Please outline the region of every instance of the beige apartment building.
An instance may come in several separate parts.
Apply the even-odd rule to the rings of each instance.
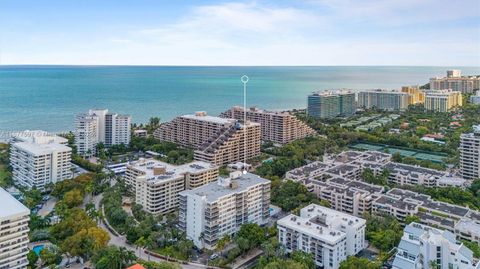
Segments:
[[[409,105],[412,104],[423,104],[425,101],[425,93],[416,86],[403,86],[401,90],[401,92],[410,94],[409,95]]]
[[[437,90],[444,90],[451,89],[455,91],[458,91],[462,93],[472,93],[476,90],[480,89],[480,76],[461,76],[461,70],[447,70],[447,77],[439,78],[440,77],[430,78],[430,89]]]
[[[152,159],[141,159],[138,161],[128,163],[124,178],[126,184],[135,195],[135,199],[136,203],[142,205],[147,212],[154,214],[164,214],[172,211],[179,206],[178,193],[184,190],[196,188],[211,182],[218,178],[218,167],[210,163],[195,161],[187,164],[176,166]]]
[[[425,109],[429,111],[442,112],[447,112],[457,107],[462,106],[462,94],[460,91],[446,90],[429,90],[425,92]]]
[[[219,165],[233,163],[258,156],[260,153],[261,129],[260,124],[252,122],[243,123],[235,119],[208,116],[206,112],[198,112],[193,115],[186,115],[178,117],[170,122],[161,125],[154,133],[155,138],[165,141],[173,142],[185,147],[190,147],[195,149],[195,160],[210,162]]]
[[[239,120],[243,120],[245,115],[247,120],[261,124],[261,139],[264,141],[270,141],[274,143],[283,144],[299,139],[316,134],[314,130],[304,123],[288,112],[283,111],[281,112],[268,111],[252,107],[245,112],[243,108],[239,106],[235,106],[220,115],[220,117],[227,118],[233,118]]]

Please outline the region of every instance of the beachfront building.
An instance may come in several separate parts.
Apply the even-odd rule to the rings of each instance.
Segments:
[[[214,181],[218,178],[218,167],[210,163],[195,161],[187,164],[176,166],[153,159],[141,159],[137,161],[128,163],[124,177],[125,183],[134,194],[136,203],[142,205],[144,210],[153,214],[163,214],[171,212],[177,208],[179,204],[178,193],[186,189],[193,189]]]
[[[448,231],[438,229],[425,225],[413,222],[408,225],[404,228],[404,233],[400,242],[397,248],[397,252],[394,259],[392,268],[397,269],[435,268],[440,269],[449,269],[453,268],[462,269],[474,269],[478,266],[474,260],[472,251],[466,247],[463,243],[457,241],[454,234]]]
[[[127,145],[130,143],[131,135],[131,116],[127,115],[121,115],[114,113],[109,113],[107,109],[92,109],[85,113],[76,115],[75,120],[75,141],[77,148],[77,152],[81,155],[88,157],[94,155],[96,152],[96,147],[98,143],[104,143],[105,147],[109,147],[113,145],[118,145],[122,144]]]
[[[480,88],[480,76],[461,76],[461,70],[447,70],[447,77],[436,77],[430,79],[430,89],[435,90],[446,90],[451,89],[454,91],[458,91],[465,94],[468,93],[472,93]]]
[[[253,107],[244,111],[243,107],[235,106],[220,115],[220,117],[227,118],[233,118],[239,120],[243,120],[245,116],[247,121],[255,122],[261,124],[261,137],[263,141],[270,141],[274,143],[283,144],[289,143],[289,142],[309,136],[314,135],[316,132],[306,124],[298,119],[293,115],[286,111],[278,112],[264,110]]]
[[[346,117],[352,116],[356,112],[356,108],[355,93],[348,91],[324,91],[322,92],[315,92],[308,96],[307,103],[307,114],[312,117],[317,118],[331,118],[339,116]]]
[[[382,90],[377,90],[362,91],[358,93],[358,107],[369,109],[376,109],[388,111],[405,111],[410,104],[411,99],[411,95],[405,92],[393,91]]]
[[[154,133],[155,138],[195,149],[194,156],[195,160],[210,162],[219,165],[223,165],[240,161],[244,161],[260,155],[261,127],[259,123],[247,121],[247,124],[235,119],[208,116],[206,112],[198,112],[193,115],[186,115],[178,117],[170,122],[162,124]]]
[[[425,93],[417,86],[404,86],[401,88],[401,92],[403,92],[409,94],[409,99],[408,103],[411,104],[423,104],[425,101]]]
[[[472,180],[480,178],[480,125],[475,125],[477,126],[473,126],[473,132],[469,133],[465,133],[461,135],[460,140],[460,144],[459,148],[460,154],[460,172],[461,176],[465,179]]]
[[[429,111],[442,112],[446,112],[450,111],[455,108],[462,106],[462,95],[460,91],[446,90],[429,90],[425,92],[425,109]]]
[[[179,194],[180,198],[179,226],[194,243],[199,248],[214,249],[218,241],[226,235],[231,236],[238,232],[241,225],[248,223],[255,223],[261,225],[268,223],[270,200],[270,181],[253,174],[249,173],[244,174],[238,171],[231,173],[228,178],[219,178],[217,182],[213,182],[194,189],[184,191]]]
[[[18,201],[6,191],[2,188],[0,188],[0,251],[0,268],[4,269],[23,269],[27,268],[28,262],[27,258],[29,238],[28,235],[29,229],[28,225],[30,212],[23,204]]]
[[[291,253],[294,251],[304,251],[313,255],[316,266],[320,268],[331,269],[339,268],[341,262],[347,259],[348,256],[356,255],[366,247],[365,238],[365,232],[366,222],[364,219],[347,214],[328,208],[312,204],[300,210],[300,216],[291,214],[277,221],[278,237],[279,242],[284,246],[287,253]]]
[[[14,182],[28,189],[35,188],[42,190],[49,184],[58,182],[72,178],[73,174],[71,170],[71,148],[58,142],[64,142],[63,138],[52,136],[35,136],[27,138],[16,138],[22,141],[11,144],[10,153],[10,164],[12,168],[12,177]]]

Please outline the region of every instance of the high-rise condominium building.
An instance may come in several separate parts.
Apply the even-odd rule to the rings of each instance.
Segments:
[[[209,163],[198,161],[178,166],[169,164],[153,159],[141,159],[138,161],[128,163],[124,178],[126,184],[135,194],[136,203],[142,205],[147,212],[154,214],[162,214],[170,212],[177,208],[179,203],[178,193],[186,189],[196,188],[213,181],[218,178],[218,167]]]
[[[248,223],[255,223],[261,225],[268,223],[270,200],[270,181],[253,174],[237,171],[230,174],[229,178],[221,178],[216,182],[210,183],[198,188],[181,192],[180,199],[179,226],[194,243],[197,247],[201,248],[214,249],[218,241],[226,235],[231,236],[238,232],[241,225]]]
[[[472,93],[476,90],[480,89],[480,76],[461,76],[460,70],[447,70],[447,77],[440,78],[438,77],[430,79],[430,89],[435,90],[444,90],[451,89],[455,91],[458,91],[462,93]]]
[[[186,115],[178,117],[170,122],[162,124],[155,132],[154,136],[158,139],[179,144],[179,145],[195,149],[194,159],[209,162],[219,165],[233,163],[258,156],[260,153],[261,129],[260,124],[247,121],[246,124],[238,120],[209,116],[204,112],[198,112],[193,115]]]
[[[404,228],[404,233],[398,246],[393,265],[393,269],[405,269],[428,268],[449,269],[453,268],[464,269],[472,269],[479,268],[474,263],[473,254],[471,250],[467,248],[464,244],[456,241],[455,235],[448,231],[438,229],[413,222],[408,225]]]
[[[425,94],[422,90],[417,87],[419,86],[403,86],[401,90],[401,92],[403,92],[409,94],[409,104],[423,104],[425,101]]]
[[[307,103],[307,114],[312,117],[317,118],[330,118],[339,116],[348,117],[353,115],[356,111],[355,93],[348,91],[340,91],[336,92],[328,91],[320,92],[313,93],[308,96]]]
[[[347,259],[348,256],[355,255],[366,247],[365,238],[365,232],[366,222],[363,218],[356,217],[328,208],[312,204],[300,210],[300,217],[292,214],[281,219],[277,222],[278,236],[279,242],[285,247],[287,254],[297,250],[304,251],[313,255],[316,266],[320,268],[331,269],[339,268],[341,262]]]
[[[114,113],[109,113],[107,109],[92,109],[88,113],[78,114],[75,119],[75,125],[76,129],[75,136],[75,141],[78,153],[85,156],[90,156],[95,154],[97,144],[101,142],[107,147],[123,144],[127,145],[130,143],[131,133],[131,117],[128,115],[121,115]]]
[[[447,112],[457,107],[462,106],[462,96],[461,92],[457,91],[449,90],[429,90],[425,92],[425,109],[430,111],[441,112]]]
[[[3,189],[0,187],[0,268],[5,269],[23,269],[27,268],[28,262],[27,257],[29,240],[28,235],[29,230],[28,225],[30,210],[18,201]]]
[[[71,148],[55,141],[64,141],[59,138],[44,136],[45,137],[39,137],[33,137],[29,139],[25,139],[24,142],[18,142],[11,144],[10,155],[10,164],[12,168],[13,181],[29,189],[34,187],[43,190],[47,184],[59,182],[72,177],[71,164]]]
[[[409,93],[396,91],[376,90],[372,90],[368,91],[362,91],[358,93],[358,106],[367,109],[372,109],[372,108],[389,111],[403,111],[407,109],[410,104],[411,99],[411,95]]]
[[[233,118],[239,120],[243,120],[246,116],[246,120],[258,123],[261,125],[261,138],[265,141],[269,141],[280,144],[283,144],[315,134],[317,132],[288,112],[276,112],[263,110],[253,107],[244,111],[243,107],[235,106],[220,115],[221,117],[228,118]]]
[[[480,178],[480,125],[475,125],[477,126],[473,126],[473,132],[469,133],[465,133],[461,135],[460,140],[460,144],[459,148],[460,154],[460,173],[463,178],[472,180]]]

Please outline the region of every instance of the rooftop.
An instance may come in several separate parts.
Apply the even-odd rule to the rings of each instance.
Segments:
[[[297,230],[314,238],[321,238],[322,240],[331,244],[335,244],[347,235],[344,232],[321,225],[316,222],[309,219],[296,216],[296,215],[291,214],[277,221],[278,225],[295,230]]]
[[[0,208],[0,219],[6,218],[13,215],[23,214],[27,214],[27,216],[30,212],[28,208],[26,207],[12,196],[5,190],[2,188],[0,188],[0,204],[2,205]]]
[[[218,181],[209,183],[195,189],[183,191],[179,194],[184,195],[193,195],[206,197],[205,198],[207,202],[214,202],[220,198],[235,193],[239,193],[245,191],[254,186],[260,184],[270,183],[270,181],[250,173],[242,174],[242,172],[233,172],[229,178],[219,178]]]
[[[17,142],[12,145],[16,147],[31,154],[36,156],[41,155],[51,154],[52,152],[59,151],[66,152],[64,151],[69,151],[73,150],[69,147],[62,144],[56,143],[43,143],[41,144],[29,142]]]
[[[147,180],[153,182],[161,180],[165,180],[174,179],[179,177],[183,177],[187,173],[198,173],[213,169],[218,167],[213,164],[201,161],[195,161],[182,165],[174,165],[163,162],[158,160],[152,159],[144,159],[142,158],[137,161],[132,162],[128,163],[128,166],[140,171],[144,172]],[[154,167],[164,171],[156,172]]]
[[[210,116],[205,113],[207,112],[197,112],[194,114],[190,114],[181,116],[181,118],[191,119],[193,120],[204,121],[213,123],[218,124],[227,125],[235,123],[237,121],[234,119],[217,117],[215,116]]]

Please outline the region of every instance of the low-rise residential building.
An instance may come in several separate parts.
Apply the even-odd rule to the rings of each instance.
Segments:
[[[218,178],[218,167],[210,163],[198,161],[178,166],[169,164],[153,159],[139,159],[141,160],[128,163],[124,178],[126,184],[135,195],[135,199],[136,203],[142,205],[145,211],[154,214],[162,214],[170,212],[176,209],[179,204],[179,200],[178,193],[186,189],[193,189],[214,181]]]
[[[296,169],[286,172],[286,178],[296,181],[304,181],[307,179],[313,179],[335,177],[341,177],[351,180],[362,180],[362,172],[366,169],[371,169],[376,176],[385,170],[389,171],[388,182],[399,185],[421,185],[427,187],[442,187],[451,186],[464,187],[468,185],[468,181],[445,172],[413,165],[401,164],[402,163],[391,162],[391,155],[384,153],[373,151],[360,152],[358,151],[346,151],[334,156],[326,156],[323,162],[316,161]]]
[[[220,115],[221,117],[228,118],[233,118],[239,120],[243,120],[245,116],[247,121],[255,122],[261,124],[261,135],[263,141],[270,141],[274,143],[283,144],[299,139],[316,134],[316,132],[306,124],[298,119],[293,115],[285,111],[268,111],[252,107],[246,111],[241,107],[235,106]]]
[[[218,182],[213,182],[194,189],[184,191],[180,193],[179,227],[186,233],[187,238],[191,239],[197,247],[201,248],[214,249],[218,241],[226,235],[231,236],[238,232],[241,225],[248,223],[255,223],[261,225],[268,223],[270,200],[270,181],[253,174],[238,172],[232,172],[228,178],[219,178]]]
[[[308,96],[307,103],[307,115],[308,115],[314,118],[331,118],[339,116],[348,117],[354,115],[356,111],[356,107],[355,94],[354,92],[342,90],[343,91],[329,91],[315,92]]]
[[[41,136],[37,137],[32,137],[28,139],[23,139],[24,142],[18,142],[11,144],[10,151],[10,164],[12,168],[12,177],[14,182],[29,189],[34,188],[43,190],[47,184],[59,182],[67,179],[72,178],[73,174],[71,168],[71,148],[56,142],[61,142],[64,140],[56,137]]]
[[[369,109],[376,109],[388,111],[405,111],[410,104],[411,99],[410,94],[405,92],[381,90],[377,90],[362,91],[358,93],[358,107]]]
[[[427,187],[440,187],[451,186],[464,187],[466,184],[466,180],[463,179],[438,170],[426,168],[418,166],[403,164],[401,163],[389,162],[382,168],[389,171],[388,182],[392,184],[399,185],[421,185]]]
[[[424,106],[427,111],[443,112],[447,112],[462,106],[463,99],[462,95],[460,91],[444,90],[429,90],[425,92],[425,102]]]
[[[460,136],[460,144],[459,148],[460,156],[459,160],[460,164],[460,173],[463,178],[468,180],[472,180],[480,178],[480,125],[475,125],[477,126],[473,126],[473,132],[465,133]]]
[[[365,213],[371,213],[373,201],[383,193],[384,187],[366,183],[359,181],[354,181],[339,177],[325,179],[325,181],[312,179],[305,182],[305,185],[308,190],[316,194],[319,199],[327,201],[332,209],[350,214],[356,216],[364,216]]]
[[[394,259],[392,268],[397,269],[435,268],[442,269],[449,269],[453,268],[464,269],[473,269],[478,268],[478,264],[474,261],[472,251],[463,244],[457,241],[454,234],[448,231],[438,229],[425,225],[413,222],[405,227],[403,236],[397,248],[397,252]]]
[[[386,214],[391,215],[398,219],[400,222],[404,222],[407,216],[418,216],[422,224],[428,225],[447,230],[457,235],[458,237],[473,241],[480,242],[478,235],[480,228],[480,212],[464,207],[443,202],[433,200],[429,195],[417,193],[412,191],[394,188],[384,194],[380,195],[373,203],[372,212],[379,214]]]
[[[302,251],[313,254],[315,265],[320,268],[333,269],[339,268],[341,262],[347,259],[348,256],[356,255],[366,247],[365,240],[365,232],[366,222],[364,219],[346,214],[332,209],[312,204],[300,210],[300,217],[292,214],[281,219],[277,222],[278,238],[280,244],[284,246],[287,253],[295,251]]]
[[[154,133],[155,138],[195,149],[194,156],[196,160],[211,162],[217,165],[222,165],[242,161],[258,156],[260,153],[261,131],[261,127],[259,123],[249,122],[245,124],[239,120],[233,119],[209,116],[204,112],[197,112],[193,115],[186,115],[178,117],[170,122],[162,124]]]
[[[447,70],[447,77],[441,77],[430,78],[430,89],[436,90],[440,90],[451,89],[455,91],[458,91],[465,94],[468,93],[472,93],[476,90],[480,89],[480,76],[461,76],[461,70]]]
[[[0,188],[0,251],[0,268],[11,269],[23,269],[27,268],[28,262],[27,258],[29,238],[28,235],[29,231],[28,222],[29,222],[30,210],[12,196],[2,188]]]

